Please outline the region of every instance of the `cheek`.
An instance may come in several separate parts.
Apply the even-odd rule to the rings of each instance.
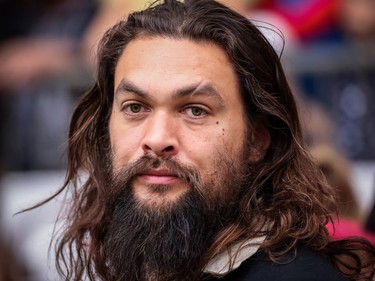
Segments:
[[[131,160],[133,152],[136,150],[135,147],[134,139],[120,138],[122,139],[117,139],[113,140],[112,145],[113,158],[116,165],[122,165],[129,162]]]
[[[200,170],[203,183],[203,189],[201,193],[208,203],[218,206],[222,206],[223,207],[231,202],[236,202],[237,198],[247,174],[247,166],[243,158],[242,152],[240,151],[236,154],[230,153],[225,149],[213,152],[211,156],[208,170]]]
[[[137,153],[139,154],[139,150],[140,136],[137,132],[130,130],[122,130],[118,128],[110,130],[110,135],[111,149],[113,158],[113,162],[114,167],[121,166],[128,163],[128,162],[135,161]]]
[[[195,132],[189,132],[189,134],[181,134],[179,144],[179,152],[177,156],[179,160],[188,164],[198,170],[202,177],[202,179],[208,175],[213,173],[215,169],[214,170],[213,160],[217,151],[223,147],[222,143],[222,138],[215,131],[209,130],[203,130],[197,133]]]
[[[233,150],[230,146],[234,144],[228,142],[228,139],[223,135],[220,126],[220,130],[211,131],[204,134],[200,134],[195,138],[189,138],[189,141],[186,141],[184,145],[186,149],[180,149],[181,153],[180,157],[182,157],[181,160],[185,158],[190,160],[195,167],[200,171],[203,178],[212,177],[213,179],[218,176],[221,172],[217,164],[217,160],[218,154],[224,154],[228,157],[230,157]],[[186,155],[181,155],[185,150]]]
[[[237,155],[242,152],[243,152],[244,143],[245,139],[245,130],[244,126],[241,125],[243,124],[237,124],[240,122],[233,122],[232,125],[229,125],[225,127],[221,127],[220,130],[220,134],[221,132],[220,138],[222,143],[221,145],[225,150],[229,157],[236,155]]]

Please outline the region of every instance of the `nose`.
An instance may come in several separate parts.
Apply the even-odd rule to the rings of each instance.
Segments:
[[[170,156],[178,154],[178,141],[177,137],[178,131],[175,120],[169,115],[165,113],[160,113],[153,116],[149,118],[144,137],[142,143],[142,149],[146,155],[152,154],[158,156]]]

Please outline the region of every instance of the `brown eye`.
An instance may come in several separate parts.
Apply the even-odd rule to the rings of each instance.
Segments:
[[[185,109],[185,113],[189,116],[195,118],[205,116],[207,113],[207,111],[200,107],[195,106],[191,106]]]
[[[122,111],[128,115],[138,115],[149,111],[149,109],[140,103],[134,102],[129,102],[124,104],[123,103]]]
[[[138,113],[142,110],[142,106],[139,104],[129,104],[131,105],[127,105],[129,106],[127,107],[130,112],[134,113]]]

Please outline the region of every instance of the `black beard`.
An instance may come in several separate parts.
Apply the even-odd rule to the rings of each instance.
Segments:
[[[175,280],[190,281],[198,280],[204,266],[204,255],[212,244],[216,235],[231,222],[231,218],[236,218],[238,214],[237,200],[246,174],[243,165],[233,165],[229,163],[223,167],[223,180],[219,186],[210,182],[202,184],[197,172],[192,169],[170,159],[159,160],[144,157],[113,175],[108,187],[111,199],[107,204],[110,219],[106,232],[104,248],[108,268],[114,281],[177,281]],[[177,174],[190,185],[190,190],[166,208],[153,208],[145,206],[134,197],[132,186],[132,180],[140,170],[151,167],[155,167],[162,165]],[[211,191],[218,193],[224,190],[232,190],[228,193],[224,192],[223,198],[211,198],[204,192]],[[237,189],[236,196],[232,193]]]
[[[214,237],[224,225],[220,214],[209,209],[196,194],[190,192],[184,196],[175,207],[163,212],[148,213],[136,203],[129,188],[115,203],[112,220],[109,226],[106,239],[105,250],[107,254],[109,265],[115,280],[123,281],[148,280],[182,280],[191,281],[197,279],[202,267],[201,261],[204,254],[211,244]]]

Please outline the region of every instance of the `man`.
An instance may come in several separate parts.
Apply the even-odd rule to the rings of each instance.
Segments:
[[[142,11],[131,14],[126,21],[121,21],[106,33],[99,47],[96,84],[80,101],[72,118],[69,143],[69,164],[66,183],[59,192],[72,188],[72,201],[66,227],[57,248],[58,267],[67,280],[82,280],[85,276],[91,280],[146,280],[151,281],[196,280],[370,280],[374,275],[374,247],[361,239],[332,242],[324,225],[330,218],[328,208],[333,200],[333,193],[308,155],[304,145],[295,102],[289,88],[277,55],[258,29],[245,18],[216,2],[208,0],[166,1]],[[80,177],[83,171],[88,174],[83,183]]]

